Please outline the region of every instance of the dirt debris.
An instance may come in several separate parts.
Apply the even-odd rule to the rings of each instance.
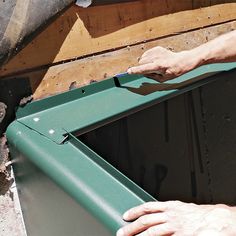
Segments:
[[[18,196],[15,183],[14,181],[13,172],[10,165],[8,165],[9,161],[9,148],[8,150],[6,135],[4,134],[0,139],[0,236],[26,236],[20,208]]]
[[[24,106],[29,103],[33,100],[33,95],[30,95],[30,96],[22,98],[20,101],[19,106]]]
[[[69,89],[70,90],[72,90],[77,88],[78,86],[76,81],[74,81],[70,84]]]
[[[19,203],[18,198],[17,200],[16,187],[12,186],[10,190],[4,195],[0,195],[0,236],[26,236],[25,230],[22,218],[21,211]]]
[[[7,141],[5,133],[0,139],[0,195],[2,195],[6,194],[13,182],[13,180],[10,175],[10,171],[8,167],[7,168],[6,163],[8,163],[9,159],[9,150],[7,146]]]
[[[5,106],[7,105],[1,102],[0,103],[0,124],[2,122],[5,117],[6,113],[7,106]]]
[[[9,150],[7,146],[7,139],[5,134],[3,134],[3,135],[0,139],[0,166],[3,163],[5,163],[9,161]],[[1,172],[1,168],[0,170]]]

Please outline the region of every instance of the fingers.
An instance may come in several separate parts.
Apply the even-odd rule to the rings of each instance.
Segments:
[[[142,56],[138,61],[140,65],[151,63],[155,60],[155,57],[153,56]]]
[[[153,79],[159,82],[164,82],[169,79],[166,78],[166,77],[161,74],[157,73],[159,74],[155,73],[150,73],[152,74],[145,74],[144,76],[148,78]]]
[[[137,236],[158,236],[156,235],[161,236],[170,236],[174,234],[174,229],[173,231],[168,223],[164,223],[166,224],[163,224],[151,227],[145,231],[141,233],[136,235]]]
[[[154,213],[156,214],[151,214],[143,216],[142,216],[138,219],[130,224],[124,227],[117,232],[117,236],[126,236],[135,235],[146,230],[151,227],[155,225],[157,225],[165,223],[167,221],[166,214],[162,213]]]
[[[123,219],[127,221],[131,221],[138,218],[143,215],[148,214],[154,213],[161,212],[165,211],[167,208],[167,203],[165,202],[149,202],[133,208],[129,210],[123,215]]]
[[[156,64],[152,63],[148,63],[148,64],[141,65],[133,67],[132,67],[127,70],[128,74],[146,74],[155,73],[159,69],[161,68],[158,68]]]
[[[166,67],[164,61],[172,59],[172,56],[174,53],[167,49],[159,46],[155,47],[146,51],[138,60],[140,65],[130,68],[128,71],[129,74],[144,74],[155,73],[155,71],[164,71],[162,70]],[[164,62],[164,66],[163,64]]]
[[[164,53],[166,54],[169,50],[165,48],[160,46],[157,46],[148,50],[143,53],[142,58],[146,57],[162,55]]]

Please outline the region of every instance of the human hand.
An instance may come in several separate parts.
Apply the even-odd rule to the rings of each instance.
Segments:
[[[198,58],[194,50],[178,52],[173,52],[163,47],[157,46],[145,52],[142,56],[139,61],[139,66],[129,68],[127,72],[130,74],[143,74],[149,77],[151,77],[161,82],[173,79],[197,67],[199,63]]]
[[[178,201],[168,201],[166,202],[149,202],[131,209],[124,214],[123,218],[127,221],[133,221],[133,222],[125,226],[118,231],[116,235],[119,236],[160,236],[164,235],[167,236],[171,235],[178,236],[226,236],[236,235],[236,215],[235,208],[221,204],[215,205],[198,205],[190,203],[185,203]]]

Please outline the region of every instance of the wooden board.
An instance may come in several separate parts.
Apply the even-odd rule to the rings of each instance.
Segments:
[[[123,72],[130,66],[137,64],[137,58],[141,56],[144,51],[158,45],[171,48],[176,51],[189,49],[199,45],[223,33],[236,29],[236,21],[216,26],[212,26],[207,28],[165,38],[142,44],[124,48],[116,51],[86,58],[67,63],[54,66],[44,69],[35,71],[30,73],[22,74],[18,77],[26,77],[30,78],[32,88],[34,92],[34,98],[37,99],[47,96],[65,91],[67,91],[72,83],[73,83],[75,87],[86,85],[95,80],[97,81],[105,79],[118,73]]]
[[[61,62],[85,56],[102,53],[129,45],[134,45],[141,42],[150,41],[196,29],[229,21],[236,20],[236,5],[235,1],[217,1],[217,2],[205,0],[192,1],[188,0],[177,1],[173,0],[164,1],[160,0],[142,0],[128,3],[92,7],[85,9],[73,6],[63,15],[60,17],[33,41],[4,67],[0,69],[0,78],[5,76],[34,68]],[[208,6],[213,3],[218,5],[198,8],[202,6]]]

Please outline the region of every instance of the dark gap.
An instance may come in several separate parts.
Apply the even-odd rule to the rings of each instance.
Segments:
[[[118,78],[116,77],[114,77],[114,82],[116,87],[121,87],[121,85]]]
[[[165,123],[165,141],[168,142],[169,142],[169,121],[168,106],[168,101],[165,101],[164,104],[164,115],[165,119],[164,117]]]
[[[197,196],[197,192],[196,175],[196,171],[194,159],[194,143],[192,125],[191,106],[189,97],[191,92],[189,92],[184,95],[185,97],[185,108],[186,124],[187,142],[187,153],[189,161],[190,171],[191,183],[191,187],[192,197],[195,199]]]
[[[153,196],[159,200],[172,200],[177,199],[188,202],[196,202],[196,193],[197,180],[191,165],[189,167],[189,158],[188,153],[183,154],[182,149],[174,142],[166,142],[165,136],[169,139],[169,131],[167,136],[166,133],[167,128],[162,126],[163,114],[163,108],[162,104],[158,104],[129,116],[103,126],[80,136],[78,138],[99,155]],[[175,130],[172,135],[171,140],[183,138],[183,142],[186,142],[186,138],[183,134],[187,133],[182,129],[186,129],[185,119],[183,117],[182,123],[177,125]],[[169,122],[176,122],[175,117],[170,118]],[[174,109],[177,116],[179,109]]]
[[[202,157],[201,150],[200,139],[197,123],[197,119],[196,114],[194,101],[193,96],[192,90],[190,93],[189,100],[190,104],[191,112],[192,117],[193,125],[194,132],[193,132],[195,136],[195,142],[197,150],[198,160],[201,173],[204,173],[204,171]]]

